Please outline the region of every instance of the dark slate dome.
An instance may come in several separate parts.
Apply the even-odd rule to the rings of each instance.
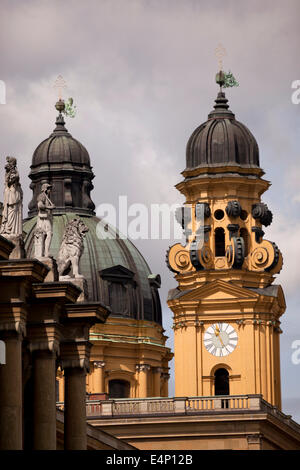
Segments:
[[[239,166],[245,168],[259,168],[259,149],[255,138],[246,126],[235,119],[235,115],[229,110],[228,101],[225,96],[225,92],[219,92],[217,99],[215,101],[214,109],[208,116],[208,120],[195,129],[187,144],[186,155],[186,171],[200,167]]]
[[[50,136],[39,144],[33,155],[31,168],[44,164],[55,163],[60,163],[62,157],[65,163],[69,162],[81,166],[90,166],[90,158],[88,152],[84,146],[69,133],[65,127],[65,123],[62,115],[59,115],[56,120],[56,127]]]

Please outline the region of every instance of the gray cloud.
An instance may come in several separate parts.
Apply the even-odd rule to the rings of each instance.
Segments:
[[[299,171],[299,107],[291,104],[291,82],[300,78],[298,58],[300,3],[296,1],[184,1],[141,1],[134,0],[46,2],[30,0],[26,2],[2,0],[0,26],[1,64],[0,78],[7,83],[7,105],[0,105],[1,138],[0,152],[3,165],[6,153],[18,156],[26,202],[30,196],[28,174],[33,149],[53,130],[55,117],[53,83],[59,73],[69,82],[66,96],[73,96],[78,107],[77,118],[67,121],[67,129],[89,149],[96,175],[93,196],[95,203],[108,202],[116,204],[119,195],[127,194],[130,202],[152,203],[181,202],[182,198],[174,188],[185,165],[185,145],[194,128],[207,118],[217,91],[213,78],[218,66],[213,51],[220,41],[226,46],[225,68],[234,71],[241,87],[228,92],[231,108],[256,136],[260,147],[261,163],[273,185],[264,198],[274,211],[274,224],[267,230],[267,237],[277,242],[285,255],[285,265],[281,278],[287,292],[288,309],[284,319],[284,335],[300,330],[297,309],[300,300],[297,283],[298,243],[300,232],[298,175]],[[164,263],[165,251],[172,242],[163,241],[137,241],[136,245],[141,249],[154,272],[161,272],[163,281],[162,302],[165,306],[167,291],[176,284]],[[288,389],[300,384],[291,369],[284,376],[284,395],[289,397]],[[171,313],[164,307],[166,331],[171,338]],[[282,341],[282,357],[289,357],[289,343]],[[294,401],[289,401],[289,412],[298,412]]]

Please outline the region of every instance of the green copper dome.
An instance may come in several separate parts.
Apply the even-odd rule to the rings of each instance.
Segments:
[[[118,231],[94,215],[94,204],[90,197],[90,192],[93,187],[92,182],[93,174],[88,153],[84,147],[68,133],[64,126],[65,122],[60,113],[56,121],[57,126],[51,136],[39,145],[33,155],[30,174],[33,197],[29,205],[28,219],[24,220],[25,244],[27,257],[34,257],[34,231],[37,220],[37,199],[44,183],[49,183],[52,187],[50,199],[57,206],[53,211],[53,235],[50,248],[50,255],[57,259],[59,250],[67,223],[74,218],[80,218],[89,229],[84,238],[84,250],[80,260],[80,272],[86,280],[88,285],[88,301],[100,301],[111,308],[112,316],[119,316],[162,323],[161,314],[161,308],[158,290],[160,286],[160,276],[152,274],[144,258],[130,240],[120,238]]]
[[[84,250],[80,260],[80,273],[86,278],[88,285],[89,301],[101,301],[112,309],[112,316],[132,317],[141,320],[155,321],[161,325],[161,309],[159,297],[157,290],[157,284],[144,258],[130,240],[119,238],[117,230],[95,216],[80,216],[72,211],[65,214],[53,216],[53,236],[50,249],[50,255],[57,259],[66,224],[72,219],[76,217],[81,219],[89,229],[84,239]],[[36,223],[37,217],[25,220],[23,228],[25,233],[25,246],[28,258],[34,257],[34,239],[33,235]],[[107,235],[112,236],[108,240]]]

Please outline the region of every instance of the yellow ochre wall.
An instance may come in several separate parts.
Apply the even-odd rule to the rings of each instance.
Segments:
[[[109,393],[109,380],[124,380],[130,383],[130,398],[140,398],[160,396],[168,396],[169,369],[168,364],[173,355],[165,345],[166,339],[163,328],[158,324],[154,322],[117,317],[109,317],[105,324],[94,326],[91,331],[90,340],[92,344],[90,362],[90,371],[87,377],[87,393],[94,394]],[[60,386],[60,401],[63,401],[63,372],[58,378]]]

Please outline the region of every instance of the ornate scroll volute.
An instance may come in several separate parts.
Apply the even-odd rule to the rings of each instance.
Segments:
[[[257,220],[263,225],[265,226],[269,226],[272,222],[273,218],[273,214],[272,213],[268,208],[268,207],[265,203],[259,202],[261,203],[257,203],[252,206],[252,217]]]
[[[209,236],[211,228],[209,224],[205,224],[211,213],[210,208],[208,203],[196,203],[195,206],[189,205],[184,206],[177,209],[175,215],[177,222],[182,226],[187,242],[185,247],[179,243],[175,244],[168,250],[166,260],[168,268],[172,271],[177,273],[181,273],[204,269],[208,269],[213,267],[213,255],[209,246]]]
[[[167,253],[166,258],[167,265],[170,270],[176,273],[183,273],[185,272],[196,271],[191,262],[188,246],[186,247],[182,246],[179,242],[170,248]]]
[[[207,269],[212,269],[214,265],[214,259],[213,254],[210,248],[207,243],[200,241],[194,240],[190,246],[190,258],[192,263],[196,270]]]
[[[190,205],[186,205],[177,208],[175,214],[176,221],[180,224],[183,230],[183,232],[186,238],[186,242],[188,243],[193,233],[193,229],[192,210],[192,206]]]
[[[225,209],[226,213],[228,217],[236,218],[240,216],[242,211],[241,204],[236,200],[231,200],[233,201],[229,201]]]
[[[214,257],[209,245],[210,239],[211,226],[207,223],[207,219],[210,217],[211,213],[210,207],[208,203],[197,203],[195,206],[195,236],[193,240],[190,245],[190,258],[192,263],[196,270],[209,269],[213,268]]]
[[[252,249],[248,257],[248,269],[254,271],[260,272],[265,271],[274,274],[279,273],[283,264],[283,257],[277,245],[273,242],[263,239],[264,232],[260,226],[256,225],[252,227],[252,243],[251,245]],[[271,224],[273,216],[267,205],[261,202],[253,205],[252,208],[252,217],[261,224],[267,226]]]
[[[279,273],[282,267],[283,263],[283,258],[281,253],[276,244],[270,241],[266,240],[262,240],[261,243],[255,243],[255,246],[253,250],[250,254],[249,261],[249,269],[256,271],[265,271],[269,272],[273,274]]]
[[[186,239],[186,246],[181,245],[183,244],[178,243],[169,248],[166,255],[166,263],[169,269],[173,272],[178,273],[182,273],[191,271],[195,270],[190,260],[189,251],[189,246],[193,237],[193,230],[192,209],[192,205],[188,205],[177,208],[175,215],[176,220],[181,226]]]
[[[245,258],[245,250],[244,239],[241,237],[232,236],[229,245],[227,245],[225,254],[227,262],[227,267],[230,268],[237,269],[241,269],[243,266]]]

